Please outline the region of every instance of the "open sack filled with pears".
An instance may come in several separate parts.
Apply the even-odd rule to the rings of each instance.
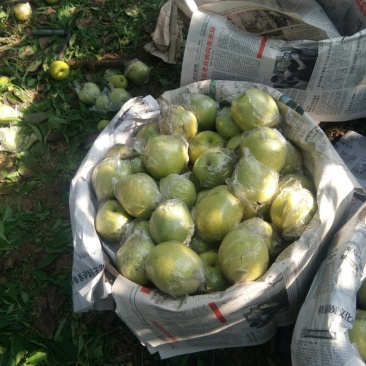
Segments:
[[[162,358],[202,350],[250,345],[263,343],[273,336],[279,326],[293,323],[330,238],[346,213],[354,191],[355,180],[321,129],[296,103],[278,91],[260,84],[228,81],[204,81],[166,92],[156,101],[150,97],[133,99],[126,103],[97,139],[85,158],[72,182],[70,200],[74,240],[73,286],[75,311],[106,308],[112,297],[116,307],[116,312],[152,353],[158,351]],[[116,277],[106,281],[112,271]]]

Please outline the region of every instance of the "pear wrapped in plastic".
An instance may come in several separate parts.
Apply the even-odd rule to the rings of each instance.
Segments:
[[[203,262],[197,253],[179,241],[169,241],[158,244],[154,247],[148,255],[145,261],[145,269],[147,277],[151,280],[156,287],[165,293],[175,298],[193,294],[202,289],[205,281],[205,270]]]
[[[97,208],[97,212],[95,218],[95,228],[100,237],[104,240],[111,242],[119,242],[122,238],[125,229],[128,223],[132,221],[133,218],[127,213],[116,199],[113,199],[102,202]]]
[[[121,177],[132,174],[131,164],[129,160],[122,160],[117,156],[111,156],[113,157],[106,158],[100,161],[94,168],[91,177],[91,183],[93,191],[94,192],[98,202],[101,202],[105,200],[115,198],[114,187],[116,182],[120,180]]]
[[[247,147],[255,157],[259,161],[275,170],[276,172],[280,172],[283,168],[286,162],[287,146],[286,138],[276,129],[265,126],[262,126],[252,129],[243,133],[243,140],[241,143],[241,147]]]
[[[142,218],[149,219],[152,213],[160,202],[161,200],[161,194],[158,185],[154,179],[145,173],[137,173],[129,175],[123,177],[116,183],[115,192],[116,197],[124,209],[132,216]]]
[[[189,210],[185,203],[179,199],[169,199],[159,204],[150,217],[149,224],[150,234],[156,244],[167,241],[174,240],[182,242],[183,244],[187,244],[191,239],[194,232],[194,223]]]
[[[259,89],[251,88],[234,97],[231,106],[232,115],[235,121],[242,130],[245,131],[253,129],[260,126],[276,127],[280,120],[280,115],[278,107],[274,99],[267,93]]]
[[[173,173],[161,179],[159,183],[160,191],[164,200],[173,199],[179,199],[183,201],[187,206],[190,210],[196,202],[196,189],[193,183],[186,174],[175,174]]]
[[[254,281],[264,274],[268,267],[269,261],[269,254],[266,242],[266,238],[257,233],[252,233],[248,230],[235,228],[227,233],[222,242],[219,248],[218,255],[220,265],[225,276],[231,283],[242,283]]]
[[[145,260],[148,255],[155,246],[155,245],[151,238],[142,231],[136,231],[128,237],[128,238],[122,245],[117,252],[115,262],[118,271],[126,278],[133,282],[143,286],[149,284],[149,281],[146,275],[145,268]]]
[[[228,185],[234,194],[247,205],[256,210],[263,206],[270,203],[272,199],[278,190],[279,174],[274,170],[261,162],[255,158],[248,148],[243,148],[243,154],[236,166],[233,174],[231,178],[226,180]]]
[[[189,142],[196,136],[198,129],[198,124],[197,119],[195,115],[192,111],[186,110],[183,106],[177,105],[169,105],[171,104],[165,106],[165,107],[162,111],[159,123],[160,131],[165,134],[175,135],[185,139]]]
[[[205,241],[212,244],[220,242],[228,232],[242,220],[243,212],[243,204],[235,195],[234,196],[226,185],[220,185],[210,190],[199,200],[194,209],[193,214],[195,225],[195,233]]]
[[[282,189],[273,201],[270,210],[270,214],[272,222],[274,225],[280,232],[283,238],[287,240],[293,240],[299,238],[313,217],[317,209],[317,204],[314,195],[308,190],[297,184],[295,184],[286,188]]]
[[[202,188],[214,188],[214,187],[225,183],[226,178],[230,177],[234,170],[237,160],[237,156],[232,150],[225,148],[210,148],[206,150],[198,157],[193,166],[192,171],[193,176]]]

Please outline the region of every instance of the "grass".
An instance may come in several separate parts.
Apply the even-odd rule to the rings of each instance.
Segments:
[[[36,365],[127,365],[289,365],[291,327],[281,328],[272,340],[260,346],[201,352],[161,361],[157,355],[151,355],[133,334],[113,312],[91,312],[80,314],[73,313],[71,293],[72,239],[68,203],[70,182],[86,153],[98,134],[97,123],[102,119],[111,119],[115,112],[102,115],[95,113],[78,100],[74,85],[92,81],[103,87],[107,85],[104,75],[106,69],[72,68],[70,76],[61,82],[53,80],[48,72],[50,62],[60,57],[65,61],[116,60],[126,61],[138,58],[151,67],[151,80],[142,87],[131,85],[128,90],[134,96],[150,94],[156,98],[165,90],[179,87],[181,64],[169,65],[145,52],[142,47],[150,41],[159,10],[164,1],[76,0],[63,0],[52,6],[41,0],[31,0],[32,16],[28,22],[18,23],[10,13],[15,1],[3,0],[0,9],[0,74],[10,77],[10,82],[0,87],[2,100],[18,109],[24,116],[19,125],[24,136],[32,136],[34,143],[15,152],[0,152],[0,366]],[[365,134],[365,123],[361,120],[340,124],[327,124],[323,126],[331,140],[336,140],[349,128]],[[34,36],[31,31],[47,29],[66,31],[63,36]]]

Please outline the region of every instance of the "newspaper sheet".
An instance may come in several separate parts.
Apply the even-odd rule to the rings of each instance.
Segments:
[[[306,299],[300,310],[293,334],[291,348],[293,366],[309,366],[313,365],[330,366],[365,366],[355,344],[351,344],[348,333],[348,329],[352,328],[356,312],[356,293],[366,276],[366,203],[364,203],[347,223],[340,230],[334,238],[326,258],[320,267],[315,277]]]
[[[238,1],[176,0],[175,4],[183,15],[178,14],[171,22],[186,16],[190,20],[187,38],[185,44],[181,80],[181,86],[206,79],[227,80],[240,80],[261,83],[280,90],[302,106],[315,121],[343,121],[366,117],[365,101],[366,95],[366,31],[364,27],[366,23],[366,6],[364,1],[349,0],[345,1],[271,0]]]
[[[233,96],[253,86],[266,91],[278,101],[283,118],[280,128],[286,137],[299,146],[303,153],[305,166],[313,176],[317,192],[318,211],[301,237],[283,251],[262,277],[256,282],[233,286],[222,292],[198,295],[175,299],[156,290],[139,286],[118,275],[114,282],[106,282],[105,255],[113,265],[116,249],[99,240],[94,228],[96,204],[89,182],[92,169],[103,157],[107,149],[117,142],[128,142],[140,124],[158,118],[159,109],[157,101],[150,97],[133,99],[127,103],[99,136],[86,156],[72,182],[70,194],[70,205],[74,244],[73,281],[74,311],[78,312],[110,306],[109,298],[113,297],[118,314],[151,353],[158,352],[162,358],[210,349],[253,345],[266,342],[275,333],[277,326],[284,326],[295,322],[298,311],[327,247],[329,240],[346,216],[354,192],[362,188],[320,128],[300,106],[280,92],[265,85],[245,82],[207,80],[164,93],[158,102],[178,103],[190,93],[204,93],[210,95],[219,102],[232,100]]]

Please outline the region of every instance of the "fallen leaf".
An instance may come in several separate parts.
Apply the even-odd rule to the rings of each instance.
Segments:
[[[49,37],[40,37],[38,41],[40,48],[43,49],[49,44]]]
[[[27,115],[24,116],[24,121],[29,124],[34,125],[41,123],[47,120],[48,119],[48,115],[46,113],[42,112],[38,112],[36,113],[35,113]]]
[[[43,62],[41,60],[38,60],[34,61],[27,67],[26,72],[35,72],[39,67],[40,66],[41,66]]]

